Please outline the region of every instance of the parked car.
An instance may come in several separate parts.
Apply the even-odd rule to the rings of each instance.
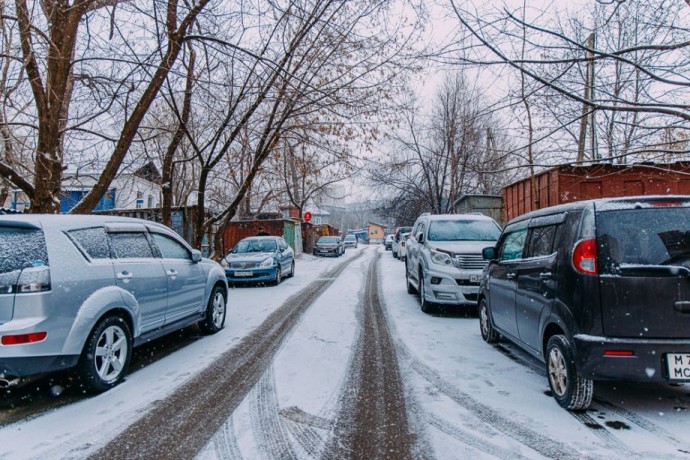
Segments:
[[[403,260],[401,261],[406,261],[406,255],[407,253],[406,248],[408,241],[407,241],[411,233],[407,232],[402,234],[398,247],[398,259]]]
[[[394,236],[393,234],[389,234],[385,236],[384,241],[384,249],[387,250],[391,250],[394,238]]]
[[[482,257],[482,249],[488,245],[495,243],[500,233],[500,227],[493,219],[479,214],[438,215],[422,214],[415,223],[406,245],[406,267],[407,289],[409,293],[419,293],[422,312],[430,312],[435,305],[466,306],[476,306],[479,286],[483,269],[487,263]]]
[[[163,225],[138,219],[104,216],[34,215],[0,216],[0,388],[22,383],[26,378],[66,369],[72,369],[86,392],[103,392],[122,382],[127,372],[133,347],[196,322],[205,333],[214,333],[223,328],[226,316],[227,286],[223,270],[218,263],[205,259],[174,232]]]
[[[507,224],[496,246],[484,250],[484,257],[489,261],[479,293],[480,329],[485,342],[494,343],[502,336],[518,345],[545,363],[549,384],[554,397],[561,406],[570,410],[584,410],[591,404],[594,380],[620,380],[646,382],[690,382],[690,201],[688,196],[641,196],[578,202],[535,211],[516,218]]]
[[[394,258],[398,259],[399,257],[398,251],[399,247],[400,239],[401,241],[402,234],[411,232],[412,227],[398,227],[395,232],[393,236],[393,240],[391,246],[392,254]]]
[[[343,241],[343,243],[346,248],[348,247],[352,247],[357,248],[358,246],[358,241],[357,237],[353,234],[348,234],[350,235],[346,235]]]
[[[326,255],[330,255],[338,257],[343,254],[345,250],[343,242],[338,236],[321,236],[317,241],[313,250],[313,254],[320,256]]]
[[[251,283],[271,282],[276,285],[280,284],[284,277],[293,277],[295,269],[294,251],[282,237],[272,236],[257,236],[241,239],[221,262],[225,270],[227,281],[231,284],[253,282]]]

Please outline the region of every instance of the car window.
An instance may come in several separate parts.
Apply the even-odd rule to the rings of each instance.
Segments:
[[[107,259],[111,257],[111,253],[106,232],[103,227],[94,227],[69,231],[68,234],[71,238],[88,257],[92,259]]]
[[[554,225],[544,226],[531,228],[529,231],[528,241],[525,250],[525,257],[540,257],[550,255],[553,251],[553,244],[558,226]]]
[[[276,252],[277,245],[275,240],[249,239],[247,240],[241,240],[235,247],[232,252],[236,253],[269,252]]]
[[[499,249],[499,260],[512,260],[521,259],[523,255],[523,250],[528,229],[524,228],[507,234],[503,240]]]
[[[48,266],[48,261],[47,250],[43,232],[38,229],[32,229],[13,227],[0,227],[0,258],[0,275],[21,270],[25,268],[39,266]]]
[[[670,208],[650,208],[619,210],[598,213],[596,219],[596,227],[600,265],[602,273],[616,273],[616,267],[623,264],[644,265],[684,265],[690,267],[690,208],[682,207]]]
[[[427,239],[430,241],[494,241],[498,239],[500,233],[500,229],[493,221],[483,220],[460,220],[435,220],[430,222]]]
[[[115,258],[150,258],[154,257],[152,249],[145,234],[137,232],[128,232],[124,233],[110,233],[110,242]]]
[[[174,240],[174,239],[164,235],[156,233],[152,233],[153,238],[160,251],[163,258],[192,260],[190,254],[186,247]]]

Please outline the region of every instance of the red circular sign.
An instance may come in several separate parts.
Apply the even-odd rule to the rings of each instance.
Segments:
[[[305,221],[305,222],[309,222],[312,218],[312,216],[311,212],[308,211],[304,213],[303,217]]]

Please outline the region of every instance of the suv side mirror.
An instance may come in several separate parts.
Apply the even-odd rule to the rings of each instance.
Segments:
[[[495,260],[496,258],[496,251],[494,247],[487,247],[482,250],[482,256],[484,260]]]
[[[201,261],[202,259],[202,255],[200,251],[196,249],[192,249],[192,253],[191,254],[192,258],[192,262],[197,263]]]
[[[424,236],[422,232],[419,232],[416,237],[416,239],[420,244],[424,242]]]

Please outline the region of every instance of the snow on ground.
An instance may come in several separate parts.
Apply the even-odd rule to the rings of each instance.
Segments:
[[[402,376],[405,381],[412,428],[418,437],[418,449],[425,458],[453,459],[474,458],[544,458],[550,452],[567,452],[571,458],[688,458],[690,442],[684,439],[690,430],[690,388],[686,386],[614,384],[596,383],[593,408],[584,415],[598,428],[591,428],[580,418],[560,408],[547,393],[548,383],[536,360],[533,367],[516,361],[481,340],[477,316],[457,314],[428,315],[421,312],[417,297],[406,293],[403,264],[379,246],[363,246],[338,258],[318,258],[305,254],[297,261],[296,275],[279,286],[237,288],[230,291],[228,319],[224,331],[203,338],[128,376],[125,383],[106,393],[65,406],[31,420],[0,428],[0,458],[83,458],[94,452],[150,408],[237,343],[289,298],[336,265],[364,251],[364,256],[353,262],[315,302],[287,338],[269,370],[199,457],[204,458],[279,458],[278,445],[267,437],[262,427],[280,432],[298,458],[311,458],[327,434],[337,408],[339,393],[358,328],[357,309],[369,260],[379,252],[382,300],[397,343]],[[501,342],[508,354],[525,355],[509,344]]]
[[[84,456],[96,451],[146,412],[149,407],[165,397],[236,344],[289,298],[332,267],[355,254],[348,250],[344,256],[337,258],[318,258],[304,253],[296,261],[295,277],[284,280],[279,286],[259,286],[230,288],[229,305],[225,328],[214,335],[205,337],[150,365],[129,375],[124,383],[105,393],[65,406],[26,422],[14,424],[0,429],[0,458],[63,458],[74,455],[75,450]]]
[[[421,312],[417,297],[406,293],[404,263],[383,255],[381,263],[383,297],[387,307],[388,315],[402,348],[408,351],[411,359],[434,371],[443,383],[440,388],[421,376],[416,370],[410,370],[409,359],[407,369],[416,405],[422,408],[419,417],[427,421],[427,434],[434,449],[434,457],[446,459],[480,457],[481,452],[471,447],[473,441],[492,456],[507,458],[525,457],[540,458],[540,454],[518,443],[486,424],[448,397],[448,392],[469,406],[485,405],[503,417],[546,437],[569,445],[577,457],[620,458],[639,455],[644,458],[658,458],[681,455],[677,447],[663,441],[665,436],[684,443],[690,424],[687,409],[671,409],[680,406],[688,407],[690,400],[688,387],[674,387],[662,385],[595,384],[595,404],[588,413],[598,422],[615,421],[610,411],[596,404],[597,396],[639,413],[639,423],[651,422],[655,436],[635,425],[615,431],[615,436],[610,436],[607,430],[591,429],[559,406],[551,396],[545,394],[549,388],[546,377],[507,357],[482,340],[476,313],[466,316],[459,314],[428,315]],[[516,354],[525,355],[502,340],[501,344]],[[544,367],[542,363],[525,356],[538,367]],[[452,391],[444,391],[443,384],[455,387]],[[626,391],[617,393],[616,389],[624,386]]]

